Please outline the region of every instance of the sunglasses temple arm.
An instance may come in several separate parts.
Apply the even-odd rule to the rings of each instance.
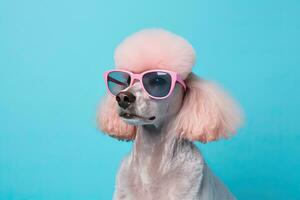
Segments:
[[[185,91],[186,89],[186,85],[184,81],[183,81],[179,75],[177,75],[177,82],[179,82],[183,87]]]

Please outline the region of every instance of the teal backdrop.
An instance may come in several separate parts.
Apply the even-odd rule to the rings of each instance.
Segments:
[[[69,0],[0,0],[0,200],[108,200],[112,198],[115,176],[121,160],[131,149],[132,143],[120,142],[97,131],[95,119],[97,104],[106,91],[101,74],[114,66],[113,55],[114,49],[121,40],[128,35],[143,28],[162,27],[185,37],[193,44],[197,52],[197,62],[194,72],[206,79],[215,80],[230,92],[241,104],[246,116],[244,125],[232,139],[206,144],[197,143],[215,174],[220,177],[236,196],[242,200],[300,200],[300,152],[299,135],[300,91],[299,87],[300,73],[300,22],[300,0],[249,0],[147,1],[135,0],[121,1],[87,0],[83,1]]]

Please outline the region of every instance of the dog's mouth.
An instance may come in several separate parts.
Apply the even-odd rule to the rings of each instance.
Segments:
[[[146,117],[141,116],[131,113],[126,112],[122,112],[118,115],[121,117],[127,119],[136,119],[149,120],[151,121],[155,119],[157,117],[153,116],[148,118]]]

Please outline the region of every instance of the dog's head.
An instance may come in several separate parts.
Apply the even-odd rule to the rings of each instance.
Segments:
[[[191,45],[184,39],[169,32],[158,29],[152,29],[139,32],[128,38],[118,47],[115,53],[115,60],[117,68],[122,69],[129,70],[135,73],[140,73],[146,70],[153,69],[163,69],[175,71],[181,76],[187,86],[186,90],[177,82],[171,94],[166,99],[155,99],[150,97],[143,88],[141,82],[137,81],[129,87],[123,90],[115,96],[109,94],[102,103],[98,112],[98,123],[101,130],[114,137],[124,140],[134,140],[136,132],[136,127],[140,125],[151,124],[159,126],[168,120],[169,125],[173,132],[178,134],[178,137],[185,138],[193,141],[197,140],[203,142],[213,141],[223,137],[227,138],[237,128],[241,121],[240,119],[241,115],[239,110],[233,100],[217,86],[210,82],[199,78],[191,72],[195,59],[195,54]]]

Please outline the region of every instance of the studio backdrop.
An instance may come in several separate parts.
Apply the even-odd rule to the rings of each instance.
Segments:
[[[132,0],[122,1],[87,0],[83,1],[59,0],[44,1],[38,0],[0,0],[0,200],[107,200],[112,199],[116,174],[121,160],[131,150],[132,142],[120,142],[101,133],[96,126],[96,111],[99,101],[106,93],[102,73],[114,66],[113,54],[116,46],[124,37],[144,28],[164,28],[183,36],[193,45],[197,53],[197,61],[193,72],[203,78],[216,81],[224,88],[239,102],[245,113],[245,123],[232,139],[205,144],[197,143],[209,165],[216,175],[221,178],[239,200],[280,200],[284,199],[295,200],[300,199],[300,146],[299,142],[300,134],[299,118],[300,108],[300,91],[299,87],[300,75],[300,22],[300,1],[258,0],[227,0],[161,1],[157,0],[147,1]]]

